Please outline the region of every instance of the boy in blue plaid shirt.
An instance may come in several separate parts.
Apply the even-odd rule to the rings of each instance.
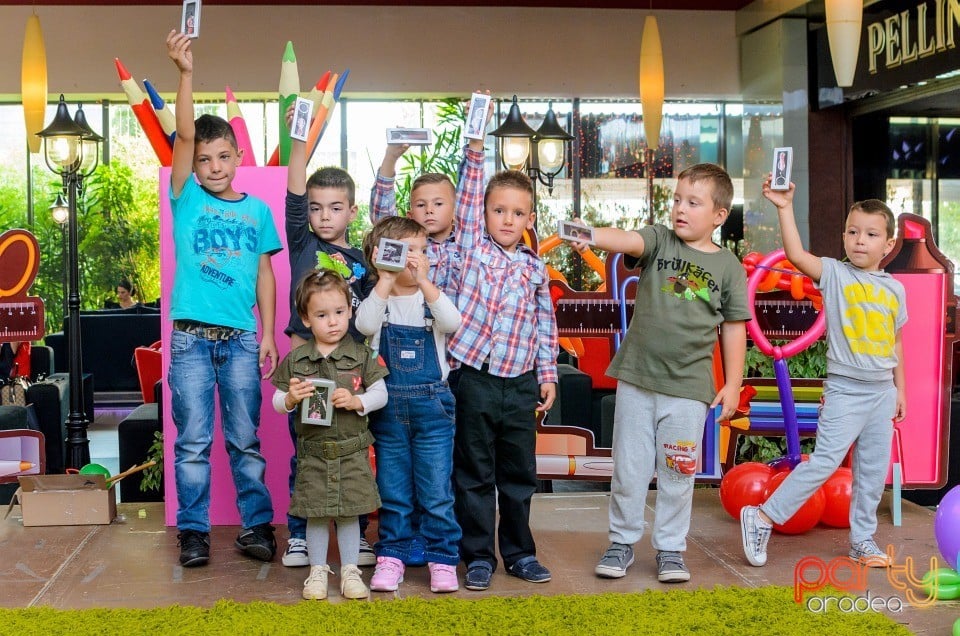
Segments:
[[[484,196],[486,234],[461,235],[463,254],[462,269],[454,272],[463,324],[448,342],[448,352],[461,363],[457,402],[457,425],[454,448],[454,477],[457,517],[463,531],[461,554],[467,565],[465,588],[472,590],[487,590],[496,564],[494,535],[498,502],[501,522],[497,533],[501,557],[508,573],[532,583],[549,582],[551,573],[536,559],[536,547],[529,525],[530,501],[537,484],[535,458],[536,413],[550,410],[556,396],[558,337],[545,266],[536,253],[521,242],[525,231],[533,228],[533,184],[525,174],[515,171],[504,171],[492,177]]]

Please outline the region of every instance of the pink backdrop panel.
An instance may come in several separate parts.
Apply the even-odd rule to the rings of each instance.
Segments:
[[[281,360],[289,350],[289,338],[282,333],[289,320],[288,298],[290,275],[284,228],[284,199],[286,191],[286,167],[240,167],[237,172],[233,188],[261,198],[270,206],[284,249],[272,258],[277,290],[275,337]],[[269,402],[274,390],[269,380],[262,380],[261,387],[264,398],[261,410],[261,423],[259,431],[262,452],[267,462],[266,481],[272,496],[274,511],[274,523],[286,523],[286,513],[289,502],[288,475],[293,448],[289,435],[286,415],[276,413]],[[169,361],[169,340],[172,328],[169,316],[169,299],[173,284],[175,262],[169,198],[170,167],[160,169],[160,251],[162,302],[161,332],[163,343],[163,371],[165,382]],[[211,484],[210,521],[212,525],[241,525],[236,503],[236,496],[220,426],[219,411],[217,407],[215,434],[211,458],[212,479]],[[165,510],[166,525],[176,525],[177,500],[173,461],[173,444],[177,433],[171,417],[170,392],[165,384],[163,394],[164,432]]]
[[[908,320],[901,333],[903,345],[906,383],[906,418],[896,426],[901,430],[903,483],[909,487],[920,488],[934,486],[947,468],[940,463],[941,445],[946,438],[944,429],[949,426],[949,418],[945,422],[941,415],[941,407],[945,398],[944,392],[949,390],[949,379],[944,380],[944,345],[946,293],[943,273],[896,273],[892,275],[903,284],[906,291]],[[887,484],[892,481],[889,472]]]

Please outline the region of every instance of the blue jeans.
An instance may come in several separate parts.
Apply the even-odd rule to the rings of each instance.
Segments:
[[[260,451],[260,441],[257,435],[262,399],[258,356],[259,346],[254,332],[245,332],[225,340],[209,340],[174,329],[171,340],[168,380],[172,398],[172,414],[177,430],[174,462],[178,502],[177,527],[181,530],[210,531],[209,510],[211,473],[209,461],[214,431],[214,385],[218,390],[223,432],[243,527],[247,528],[273,521],[272,499],[264,481],[266,463]]]
[[[389,386],[389,402],[384,408],[370,414],[370,428],[376,439],[374,445],[377,462],[377,482],[382,502],[379,514],[379,541],[375,547],[377,555],[406,560],[411,539],[418,530],[425,543],[425,555],[428,562],[455,565],[459,563],[459,544],[461,532],[454,513],[454,497],[451,483],[455,408],[454,399],[445,382],[413,386]],[[419,528],[412,527],[415,502],[422,511]]]

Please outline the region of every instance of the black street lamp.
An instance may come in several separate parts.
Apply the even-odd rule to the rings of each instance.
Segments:
[[[516,96],[514,95],[508,115],[503,124],[489,134],[500,141],[499,150],[501,161],[507,169],[526,171],[529,176],[552,190],[554,179],[562,170],[566,159],[566,143],[574,137],[561,127],[550,104],[540,128],[534,131],[525,121],[521,115]]]
[[[63,178],[63,190],[67,192],[69,258],[68,263],[68,321],[67,325],[70,410],[66,424],[67,431],[66,450],[68,468],[79,468],[89,463],[90,457],[87,430],[89,423],[86,417],[83,401],[79,282],[77,196],[82,190],[82,180],[93,173],[99,160],[99,142],[103,139],[90,129],[82,112],[82,108],[78,108],[76,119],[71,119],[65,100],[61,93],[56,114],[52,122],[37,135],[43,139],[45,160],[49,169]]]

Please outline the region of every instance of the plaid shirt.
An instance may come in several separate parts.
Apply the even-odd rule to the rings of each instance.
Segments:
[[[432,282],[452,299],[456,297],[456,286],[452,272],[460,267],[463,255],[460,246],[475,241],[482,231],[482,212],[484,189],[484,153],[465,146],[456,189],[454,231],[442,242],[428,237],[428,256],[430,264],[429,276]],[[378,171],[374,188],[371,190],[370,211],[371,222],[375,224],[385,218],[397,215],[394,179],[381,176]]]
[[[460,362],[478,369],[487,361],[489,374],[500,377],[516,377],[531,370],[536,370],[538,384],[557,383],[558,334],[545,265],[534,252],[521,243],[514,254],[509,254],[485,234],[472,250],[465,242],[462,269],[455,275],[459,283],[458,306],[462,316],[461,328],[448,340],[448,352]]]

